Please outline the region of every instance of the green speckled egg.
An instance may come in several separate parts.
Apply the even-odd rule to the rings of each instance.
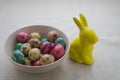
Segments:
[[[17,57],[14,56],[12,57],[13,61],[17,62]]]
[[[13,53],[13,57],[12,58],[15,62],[22,63],[24,62],[25,58],[24,54],[19,50],[15,50]]]
[[[49,38],[42,38],[41,40],[40,38],[40,43],[42,43],[49,40],[47,39]]]
[[[55,41],[56,44],[60,44],[64,46],[65,48],[66,44],[63,38],[57,38]]]
[[[16,51],[17,49],[20,50],[20,49],[23,44],[21,43],[16,43],[15,48]]]

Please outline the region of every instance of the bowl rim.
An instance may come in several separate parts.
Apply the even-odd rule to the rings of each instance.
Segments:
[[[65,35],[66,39],[68,42],[68,50],[66,50],[65,54],[59,59],[54,62],[44,65],[40,66],[33,66],[23,65],[16,62],[11,59],[8,55],[6,51],[7,50],[5,50],[5,54],[6,54],[8,59],[13,63],[21,67],[30,68],[40,68],[45,67],[56,64],[57,63],[66,57],[68,52],[69,52],[70,46],[70,42],[68,38],[65,34],[65,33],[64,33],[59,29],[51,26],[45,25],[28,25],[30,26],[26,26],[18,29],[12,32],[7,38],[5,42],[5,47],[4,45],[5,48],[3,48],[6,49],[6,45],[8,38],[13,34],[19,30],[21,30],[25,28],[34,27],[39,27],[39,26],[52,28],[58,30],[59,31],[64,35]]]

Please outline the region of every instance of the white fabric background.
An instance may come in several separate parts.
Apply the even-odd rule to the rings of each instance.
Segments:
[[[0,0],[0,80],[120,80],[120,30],[120,0]],[[95,50],[94,48],[93,54],[95,58],[95,63],[92,65],[87,65],[79,64],[73,61],[72,61],[67,57],[66,57],[64,62],[59,66],[51,71],[43,74],[29,74],[16,70],[13,65],[9,62],[5,55],[4,48],[5,41],[10,34],[14,31],[25,26],[39,24],[48,25],[53,26],[61,30],[63,30],[68,37],[70,41],[76,36],[77,36],[79,32],[78,29],[74,23],[73,24],[72,17],[74,16],[78,17],[78,16],[80,12],[84,13],[84,14],[87,18],[90,27],[92,27],[95,31],[99,37],[99,41],[95,46]]]

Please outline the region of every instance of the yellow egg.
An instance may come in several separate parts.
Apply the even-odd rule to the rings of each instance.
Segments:
[[[35,38],[32,38],[28,41],[29,43],[32,48],[36,48],[40,47],[40,41],[39,40]]]
[[[30,59],[34,61],[40,59],[40,56],[41,52],[38,48],[34,48],[30,50],[29,55],[28,55]]]
[[[25,59],[25,65],[31,66],[31,61],[27,56]]]
[[[49,54],[44,54],[43,56],[42,54],[41,60],[40,58],[41,61],[42,66],[43,65],[51,63],[55,61],[55,59],[53,55]]]
[[[24,43],[21,47],[21,49],[20,49],[22,53],[24,53],[25,55],[29,55],[28,54],[31,49],[30,44],[28,43]]]
[[[41,37],[41,35],[39,33],[35,32],[31,33],[30,34],[30,38],[35,38],[39,40]]]
[[[61,35],[57,32],[55,31],[51,31],[49,32],[48,32],[47,36],[49,40],[49,41],[54,42],[56,38],[57,38]]]

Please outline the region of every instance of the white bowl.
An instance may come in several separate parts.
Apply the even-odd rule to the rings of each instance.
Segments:
[[[5,45],[5,50],[7,54],[8,58],[12,63],[12,65],[13,63],[15,67],[19,70],[30,73],[41,73],[46,72],[51,70],[62,63],[69,50],[70,44],[68,39],[66,35],[61,31],[53,27],[42,25],[31,25],[33,26],[28,26],[20,29],[12,33],[7,39]],[[16,39],[16,34],[22,31],[29,33],[34,32],[38,32],[42,34],[46,34],[47,32],[51,31],[54,30],[60,33],[60,37],[64,38],[65,41],[67,45],[66,44],[65,55],[58,60],[52,63],[46,65],[38,66],[30,66],[22,65],[13,61],[12,58],[11,59],[14,50]]]

